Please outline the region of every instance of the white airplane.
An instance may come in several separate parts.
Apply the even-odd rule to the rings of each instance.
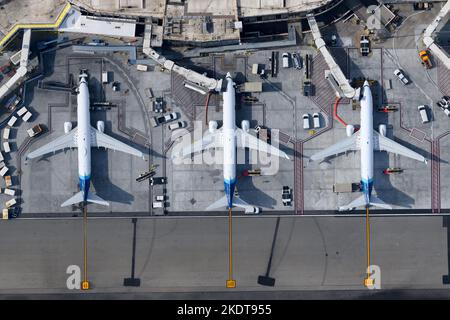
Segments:
[[[247,148],[289,159],[286,153],[272,146],[253,136],[248,133],[250,124],[248,120],[242,120],[241,125],[242,129],[236,127],[235,120],[235,85],[229,72],[226,76],[227,82],[227,86],[226,90],[223,94],[223,126],[218,129],[218,125],[216,121],[209,121],[209,134],[205,133],[202,139],[195,142],[191,145],[181,150],[181,156],[184,157],[190,154],[213,148],[223,148],[223,172],[225,192],[225,196],[221,198],[209,206],[206,210],[212,210],[224,207],[232,208],[234,206],[245,208],[252,207],[239,197],[233,197],[236,184],[236,159],[237,147],[242,148]]]
[[[359,197],[346,206],[339,207],[339,211],[352,210],[361,206],[375,206],[387,209],[393,208],[372,194],[373,182],[373,151],[386,151],[405,156],[422,162],[427,163],[426,159],[421,155],[401,145],[386,137],[386,125],[379,125],[379,133],[373,130],[373,106],[372,95],[368,81],[365,81],[363,87],[363,95],[360,101],[361,107],[361,121],[360,130],[355,133],[353,125],[348,125],[346,129],[349,137],[311,156],[309,161],[317,161],[343,152],[361,150],[361,182],[363,195]]]
[[[86,72],[82,70],[79,77],[79,82],[77,98],[77,127],[72,130],[72,122],[64,122],[64,135],[30,153],[26,157],[26,159],[33,159],[52,152],[67,148],[78,148],[78,165],[79,183],[80,191],[61,205],[63,207],[82,202],[85,204],[88,202],[107,206],[110,204],[89,191],[91,174],[91,147],[102,147],[127,153],[140,157],[144,157],[142,152],[123,143],[103,133],[104,131],[104,121],[97,121],[97,130],[90,125],[89,98],[89,93],[87,81],[88,76]]]

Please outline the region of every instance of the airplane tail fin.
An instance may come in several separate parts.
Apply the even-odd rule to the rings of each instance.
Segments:
[[[215,202],[206,208],[206,211],[208,211],[225,207],[228,207],[228,201],[226,196],[223,196]],[[233,206],[239,207],[244,209],[252,206],[250,205],[240,198],[236,197],[234,197],[233,200]]]
[[[388,204],[387,204],[383,201],[382,200],[375,196],[371,196],[370,201],[370,205],[378,207],[385,209],[392,210],[392,207]]]
[[[62,207],[71,206],[69,205],[77,204],[84,201],[83,192],[81,191],[76,194],[64,202],[61,206]],[[104,200],[98,196],[94,194],[89,192],[87,197],[87,201],[91,203],[99,204],[100,205],[109,206],[109,203]]]

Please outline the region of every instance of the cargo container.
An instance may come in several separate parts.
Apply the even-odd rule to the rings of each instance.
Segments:
[[[15,199],[12,199],[6,202],[5,203],[6,208],[9,208],[13,206],[17,203]]]
[[[6,127],[3,132],[3,138],[4,140],[8,140],[9,139],[10,131],[10,127]]]
[[[21,117],[28,111],[26,107],[22,107],[22,108],[18,110],[17,115]]]
[[[0,174],[1,176],[5,176],[6,172],[9,170],[8,167],[4,166],[0,169]]]
[[[8,176],[4,176],[5,182],[6,187],[8,187],[12,186],[12,180],[10,175],[6,175]]]
[[[5,153],[9,153],[11,150],[10,151],[10,146],[8,142],[3,142],[3,148]]]
[[[4,190],[4,194],[11,195],[9,196],[14,196],[15,194],[15,190],[6,188]]]
[[[148,67],[147,65],[137,64],[136,67],[138,71],[148,71]]]
[[[28,122],[28,120],[32,117],[32,113],[28,111],[29,112],[26,112],[22,119],[24,120],[22,121]]]
[[[8,122],[7,125],[11,127],[14,125],[17,120],[17,117],[13,116],[12,116]]]

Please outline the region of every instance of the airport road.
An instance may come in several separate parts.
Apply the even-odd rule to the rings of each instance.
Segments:
[[[92,284],[91,293],[119,294],[128,293],[144,298],[146,294],[162,294],[166,292],[193,293],[200,297],[207,292],[215,293],[217,299],[223,291],[225,298],[233,289],[224,289],[228,273],[228,218],[186,218],[137,218],[136,233],[135,277],[140,279],[140,287],[123,287],[123,280],[130,277],[132,261],[133,229],[132,219],[97,218],[89,220],[88,233],[88,277]],[[275,242],[270,275],[276,279],[275,287],[264,287],[257,284],[258,275],[265,274],[272,245],[277,218],[253,217],[236,217],[233,221],[234,276],[237,282],[236,290],[251,298],[253,292],[291,292],[287,297],[296,297],[292,292],[321,290],[325,293],[342,290],[350,290],[355,293],[369,291],[363,287],[365,268],[365,221],[363,217],[287,217],[281,218]],[[73,264],[82,266],[82,219],[68,219],[11,220],[0,224],[0,295],[72,293],[76,298],[81,292],[66,290],[66,267]],[[371,229],[372,263],[381,266],[381,284],[383,289],[444,289],[443,276],[448,274],[448,228],[444,227],[443,217],[371,217]]]

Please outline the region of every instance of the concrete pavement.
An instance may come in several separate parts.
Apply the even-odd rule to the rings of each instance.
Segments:
[[[137,220],[136,239],[135,276],[141,280],[140,287],[123,287],[123,279],[130,277],[132,253],[133,227],[130,219],[90,219],[88,230],[88,277],[93,287],[90,293],[131,293],[135,294],[171,292],[230,292],[225,287],[228,271],[228,223],[227,218],[166,218],[161,219],[143,218]],[[257,285],[257,276],[265,273],[270,253],[277,218],[253,217],[234,218],[234,277],[238,283],[235,291],[256,292],[326,290],[367,290],[362,285],[366,266],[364,218],[358,217],[353,218],[327,217],[320,218],[300,217],[289,217],[281,218],[274,249],[270,276],[277,280],[274,288]],[[82,265],[82,219],[45,219],[40,220],[16,220],[1,222],[0,227],[0,294],[26,294],[81,293],[66,289],[67,265]],[[383,289],[444,289],[443,276],[448,274],[448,230],[443,225],[443,217],[429,217],[375,217],[371,219],[372,233],[372,263],[381,266],[381,285]]]

